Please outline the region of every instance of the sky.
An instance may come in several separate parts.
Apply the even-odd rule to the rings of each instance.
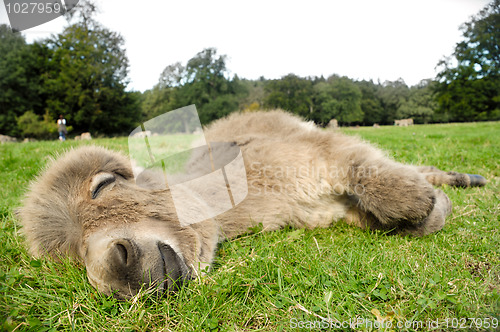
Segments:
[[[435,68],[440,59],[452,55],[455,45],[463,39],[458,27],[481,10],[490,1],[486,0],[319,0],[300,1],[262,0],[245,1],[207,0],[146,0],[140,1],[96,0],[101,9],[96,19],[106,27],[121,34],[124,38],[129,64],[129,90],[143,91],[152,88],[158,81],[160,74],[165,67],[178,61],[184,64],[199,52],[208,47],[215,47],[220,55],[227,55],[227,67],[231,74],[236,74],[241,78],[256,79],[262,76],[268,79],[276,79],[291,73],[301,76],[328,76],[335,74],[357,80],[392,81],[402,78],[408,85],[416,85],[421,79],[434,78],[436,74]],[[52,21],[22,32],[28,43],[61,32],[67,23],[64,18],[60,17]],[[5,6],[0,0],[0,23],[8,23]]]

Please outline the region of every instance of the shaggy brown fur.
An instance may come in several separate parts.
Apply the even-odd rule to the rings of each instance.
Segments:
[[[281,111],[231,115],[210,125],[205,132],[208,141],[235,142],[242,150],[247,173],[248,195],[238,206],[212,219],[182,227],[176,219],[174,206],[168,189],[159,187],[151,179],[149,188],[140,187],[135,184],[129,160],[120,154],[98,147],[84,147],[70,151],[50,165],[32,185],[19,214],[32,255],[69,255],[85,262],[90,282],[102,292],[114,292],[123,297],[133,296],[141,287],[156,287],[162,290],[176,289],[178,280],[186,279],[212,263],[217,243],[247,232],[249,227],[261,222],[265,230],[275,230],[287,225],[306,228],[325,227],[340,219],[362,228],[381,229],[400,234],[425,235],[443,228],[445,217],[452,211],[448,196],[431,185],[475,186],[487,183],[481,176],[441,171],[433,167],[416,167],[401,164],[389,159],[384,153],[356,138],[318,129],[312,125]]]

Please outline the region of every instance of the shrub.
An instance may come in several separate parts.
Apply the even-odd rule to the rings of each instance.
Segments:
[[[17,118],[17,124],[20,131],[24,137],[31,137],[39,139],[46,139],[55,138],[57,131],[57,125],[50,115],[46,112],[42,119],[32,111],[27,111],[21,116]]]

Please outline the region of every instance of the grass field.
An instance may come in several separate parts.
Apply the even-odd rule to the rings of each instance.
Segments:
[[[28,255],[23,243],[15,213],[28,184],[46,163],[49,157],[69,147],[84,144],[96,144],[123,151],[127,150],[127,138],[99,139],[90,142],[38,142],[0,145],[0,313],[2,330],[57,331],[61,330],[92,331],[214,331],[239,330],[288,331],[296,327],[301,330],[331,326],[347,331],[349,322],[353,330],[403,330],[416,331],[439,330],[493,330],[500,317],[500,225],[499,221],[500,193],[500,122],[436,125],[422,125],[405,128],[393,127],[345,129],[346,134],[360,136],[386,150],[395,159],[402,162],[436,166],[443,169],[484,175],[489,181],[486,187],[467,189],[443,187],[455,206],[442,231],[422,238],[391,236],[350,227],[340,222],[330,228],[310,231],[287,229],[271,233],[254,233],[221,244],[212,272],[205,277],[192,281],[178,293],[158,299],[142,294],[129,301],[119,301],[96,292],[87,281],[84,267],[69,261],[55,263],[44,259],[34,260]],[[382,321],[393,326],[386,329],[379,325]]]

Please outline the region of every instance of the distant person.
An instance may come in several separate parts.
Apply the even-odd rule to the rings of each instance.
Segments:
[[[58,120],[57,121],[59,137],[59,140],[64,141],[66,140],[67,129],[66,126],[66,119],[64,119],[63,115],[60,115]]]

